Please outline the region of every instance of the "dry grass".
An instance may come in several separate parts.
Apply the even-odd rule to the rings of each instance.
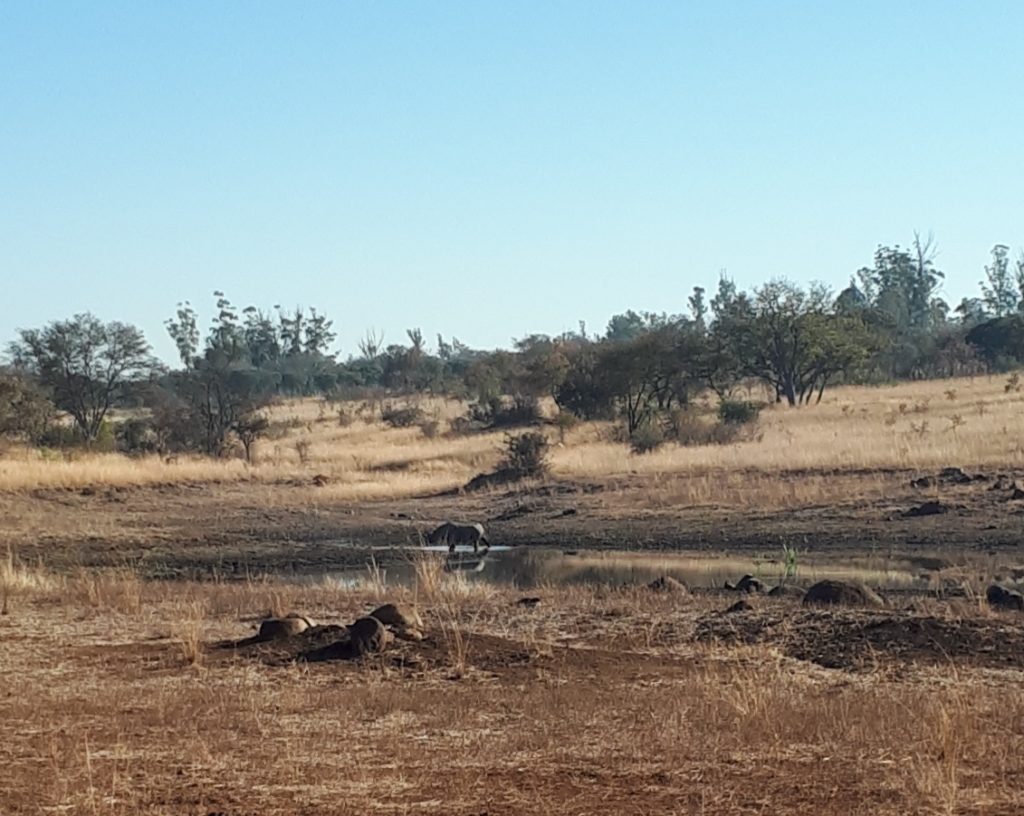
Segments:
[[[847,474],[853,496],[875,496],[885,488],[871,473],[895,470],[931,470],[954,463],[967,468],[1010,468],[1024,466],[1024,394],[1005,391],[1003,378],[990,377],[867,388],[839,388],[828,393],[822,404],[796,409],[774,406],[763,412],[758,440],[723,446],[680,447],[671,444],[643,457],[632,454],[626,445],[608,442],[608,425],[584,422],[567,433],[550,455],[553,475],[565,479],[612,479],[642,477],[649,483],[645,499],[652,507],[675,502],[790,506],[835,498],[834,473]],[[43,488],[121,487],[173,483],[310,481],[318,473],[328,478],[320,493],[327,500],[387,499],[434,493],[459,486],[498,462],[503,434],[491,433],[427,438],[419,428],[392,429],[379,422],[371,411],[348,406],[355,419],[343,427],[320,400],[299,400],[274,408],[275,437],[257,443],[254,467],[237,460],[221,461],[183,457],[168,463],[157,457],[129,458],[117,455],[80,455],[69,461],[42,457],[39,453],[8,451],[0,461],[0,490],[15,491]],[[425,401],[428,414],[444,421],[463,409],[451,401]],[[779,480],[787,474],[800,475],[799,479]]]
[[[46,580],[26,587],[16,613],[0,621],[6,659],[0,662],[0,807],[11,816],[43,812],[110,814],[243,813],[284,816],[302,813],[349,814],[687,813],[1012,814],[1022,810],[1024,694],[1017,672],[976,671],[965,666],[915,669],[903,673],[829,671],[787,658],[772,648],[697,644],[686,634],[709,609],[705,602],[587,587],[546,594],[540,611],[512,607],[515,595],[490,589],[487,594],[418,590],[428,627],[449,657],[439,670],[401,670],[384,664],[271,666],[245,659],[212,659],[211,641],[249,635],[271,599],[324,620],[350,621],[380,600],[379,587],[343,588],[328,584],[303,587],[275,582],[147,585],[137,608],[119,610],[113,642],[108,608],[91,604],[87,575],[68,578],[69,593],[55,593]],[[472,669],[481,654],[470,640],[471,633],[489,633],[549,656],[487,672]],[[133,596],[132,575],[113,575],[103,597]],[[389,597],[407,601],[416,590],[390,588]]]

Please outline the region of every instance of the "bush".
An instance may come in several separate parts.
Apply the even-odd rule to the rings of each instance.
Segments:
[[[147,419],[133,418],[121,422],[115,429],[116,442],[118,451],[131,455],[154,453],[158,451],[159,439],[151,421]]]
[[[428,439],[432,439],[438,436],[440,425],[439,421],[435,419],[432,419],[423,421],[418,425],[424,437]]]
[[[643,424],[634,430],[629,436],[629,443],[633,452],[637,454],[645,454],[655,450],[665,443],[666,435],[660,424],[654,421],[650,421]]]
[[[507,435],[505,441],[506,453],[501,468],[517,478],[539,477],[545,474],[548,467],[547,458],[549,443],[544,433],[533,431],[515,435]]]
[[[560,410],[554,420],[554,424],[557,428],[559,433],[559,441],[564,444],[566,434],[577,426],[580,421],[576,415],[566,410]]]
[[[726,399],[721,402],[718,408],[718,416],[723,423],[733,425],[743,425],[752,423],[758,420],[761,408],[759,404],[754,402]]]
[[[541,422],[543,418],[538,400],[531,397],[518,396],[510,400],[505,400],[498,397],[472,404],[469,409],[468,418],[470,422],[489,428],[512,427],[536,424]]]
[[[424,413],[420,408],[413,406],[398,407],[388,404],[381,407],[381,418],[384,423],[395,428],[402,428],[411,427],[424,421],[426,417]]]
[[[54,406],[39,387],[29,379],[14,375],[0,374],[0,437],[22,438],[33,444],[39,444],[52,422],[56,412]]]

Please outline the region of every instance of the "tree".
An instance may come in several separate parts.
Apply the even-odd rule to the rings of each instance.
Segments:
[[[862,291],[873,308],[883,315],[896,331],[903,333],[913,330],[927,330],[935,324],[935,318],[945,304],[938,303],[937,292],[944,274],[934,268],[935,247],[933,238],[922,239],[916,232],[912,250],[905,250],[898,246],[893,247],[879,246],[875,252],[874,267],[858,270]]]
[[[39,443],[54,418],[55,408],[38,385],[28,378],[13,371],[0,371],[0,437],[11,437],[23,439],[33,444]]]
[[[707,325],[708,306],[705,297],[706,292],[704,288],[699,286],[695,286],[692,293],[688,299],[688,303],[695,326],[702,333],[706,331]]]
[[[981,282],[984,303],[990,313],[996,317],[1004,317],[1018,311],[1020,296],[1016,281],[1010,271],[1009,246],[997,244],[991,249],[992,263],[985,266],[985,280]]]
[[[198,351],[199,337],[198,321],[196,313],[188,301],[178,304],[176,318],[170,318],[164,323],[178,350],[181,359],[186,369],[191,367]]]
[[[94,441],[115,399],[131,381],[148,377],[158,366],[141,331],[133,326],[118,322],[103,323],[93,315],[85,313],[64,321],[56,321],[41,329],[19,330],[20,339],[10,345],[10,354],[16,366],[29,372],[52,393],[54,404],[71,415],[78,430],[88,444]]]
[[[832,297],[824,287],[812,286],[807,292],[784,280],[774,280],[755,290],[753,302],[741,308],[735,304],[722,317],[718,332],[725,335],[724,352],[737,361],[743,374],[760,379],[774,390],[779,400],[785,399],[790,406],[806,404],[815,394],[819,402],[828,384],[866,360],[873,346],[871,334],[861,317],[836,313],[831,309]]]

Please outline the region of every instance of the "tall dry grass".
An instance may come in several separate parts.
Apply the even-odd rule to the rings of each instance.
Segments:
[[[821,404],[795,409],[773,405],[764,411],[756,440],[726,445],[683,447],[669,444],[648,455],[634,455],[626,445],[609,441],[610,429],[606,423],[583,423],[568,431],[551,452],[551,468],[555,477],[597,479],[639,476],[650,478],[656,489],[659,477],[685,476],[693,481],[687,488],[690,502],[715,501],[724,479],[735,478],[756,495],[758,478],[766,480],[765,489],[775,490],[779,474],[931,469],[953,464],[970,468],[1012,468],[1024,466],[1024,394],[1005,390],[1001,376],[875,387],[845,387],[829,391]],[[473,476],[494,467],[501,455],[503,433],[428,436],[419,428],[389,428],[372,412],[349,406],[354,418],[344,425],[318,400],[297,400],[273,408],[274,436],[257,443],[252,467],[241,461],[180,457],[168,463],[158,457],[130,458],[114,454],[77,456],[68,462],[35,452],[8,450],[0,460],[0,491],[52,488],[115,487],[183,483],[308,481],[317,473],[328,478],[321,495],[338,500],[393,498],[437,492],[462,485]],[[443,423],[463,409],[456,402],[436,401],[426,406]],[[809,480],[793,501],[810,501],[827,490]]]
[[[517,609],[513,590],[453,601],[442,626],[427,595],[428,565],[421,595],[431,637],[445,646],[446,665],[397,667],[383,662],[270,666],[239,657],[217,659],[211,641],[245,636],[275,591],[280,602],[326,621],[346,621],[375,600],[372,589],[256,582],[234,585],[163,583],[144,593],[140,609],[120,619],[114,644],[84,591],[20,608],[16,636],[5,639],[0,671],[0,741],[0,806],[13,816],[41,812],[140,814],[239,812],[284,816],[297,811],[342,814],[381,812],[438,814],[589,813],[676,813],[901,814],[1015,813],[1024,808],[1021,786],[1024,692],[1015,673],[946,666],[889,672],[880,654],[880,670],[847,674],[786,658],[770,646],[695,644],[687,634],[696,618],[713,611],[700,601],[585,587],[546,593],[540,610]],[[476,632],[502,637],[528,655],[526,664],[496,664],[484,673],[472,669],[487,647],[471,642]]]

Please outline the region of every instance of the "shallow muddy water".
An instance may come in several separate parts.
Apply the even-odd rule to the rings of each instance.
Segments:
[[[527,547],[493,547],[486,553],[458,552],[450,556],[445,548],[427,547],[410,551],[408,563],[394,563],[378,568],[372,562],[362,569],[355,568],[329,572],[319,577],[355,585],[370,580],[396,585],[410,585],[415,581],[417,560],[423,552],[431,552],[444,559],[445,572],[469,581],[516,586],[526,589],[547,586],[591,584],[615,586],[647,583],[661,576],[671,576],[693,588],[716,588],[750,573],[769,586],[785,581],[806,585],[825,578],[862,580],[875,587],[886,589],[927,588],[932,574],[906,561],[871,558],[844,561],[823,559],[797,563],[787,577],[785,565],[777,559],[620,551],[580,551]]]

